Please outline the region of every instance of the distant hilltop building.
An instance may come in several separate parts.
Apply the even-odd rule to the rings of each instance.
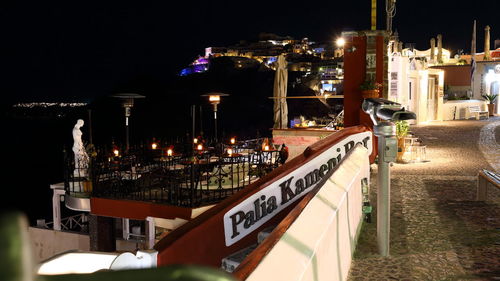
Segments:
[[[205,54],[197,59],[186,68],[181,71],[181,76],[208,71],[210,59],[225,57],[232,57],[233,58],[235,68],[246,68],[254,65],[242,58],[252,59],[268,68],[274,69],[277,57],[281,54],[285,54],[289,63],[288,68],[291,71],[299,71],[311,73],[314,69],[318,69],[318,62],[325,60],[341,59],[343,54],[341,49],[334,47],[332,43],[319,43],[313,42],[306,38],[299,40],[294,39],[290,37],[283,37],[269,33],[263,33],[259,35],[260,40],[256,42],[250,42],[242,41],[238,44],[226,47],[221,47],[213,46],[205,48]]]
[[[195,73],[199,73],[207,71],[208,69],[209,60],[207,58],[203,57],[200,56],[200,57],[190,64],[190,66],[181,70],[180,75],[183,76],[189,75]]]

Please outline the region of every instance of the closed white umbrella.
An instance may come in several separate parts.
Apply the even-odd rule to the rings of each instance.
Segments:
[[[274,129],[283,129],[287,128],[288,116],[287,118],[288,113],[286,97],[287,93],[287,89],[288,73],[286,68],[287,66],[287,62],[285,59],[284,55],[279,55],[277,62],[277,66],[275,76],[273,94],[274,98]]]

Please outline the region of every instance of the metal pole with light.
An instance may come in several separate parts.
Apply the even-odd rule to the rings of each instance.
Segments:
[[[336,39],[335,44],[336,45],[338,50],[340,50],[341,54],[340,52],[339,57],[342,57],[343,55],[343,49],[346,42],[344,38],[340,37]]]
[[[223,96],[229,96],[228,94],[218,93],[209,93],[201,96],[208,96],[209,100],[209,102],[213,105],[214,117],[214,133],[215,141],[217,144],[218,139],[217,128],[217,105],[220,103],[222,95]]]
[[[126,141],[126,152],[130,151],[129,150],[130,145],[129,140],[129,118],[131,115],[131,109],[134,105],[134,99],[143,98],[145,98],[145,96],[133,93],[122,93],[111,96],[113,97],[122,99],[122,106],[124,107],[125,111],[125,121],[126,137],[125,135]]]
[[[377,29],[376,19],[377,11],[377,0],[372,0],[371,9],[371,30],[373,30],[373,31]]]
[[[364,99],[362,106],[363,111],[369,114],[374,125],[374,135],[378,137],[378,161],[377,184],[378,189],[377,194],[377,238],[379,254],[384,257],[389,255],[390,241],[390,163],[396,161],[398,147],[397,146],[396,129],[394,121],[416,119],[415,113],[407,111],[399,104],[388,100],[377,98]]]
[[[385,1],[386,7],[386,30],[388,31],[389,35],[392,35],[392,21],[396,13],[396,0],[387,0]]]
[[[214,127],[215,141],[216,143],[218,138],[217,129],[217,106],[220,102],[220,96],[218,95],[213,95],[209,97],[209,100],[212,105],[213,105],[214,117]]]

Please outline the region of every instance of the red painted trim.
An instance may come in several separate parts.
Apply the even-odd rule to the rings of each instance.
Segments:
[[[444,84],[451,86],[471,86],[471,65],[454,65],[452,66],[434,66],[430,68],[435,69],[444,70]]]
[[[308,147],[304,152],[254,183],[232,196],[175,230],[160,241],[154,247],[158,252],[158,265],[181,264],[196,264],[220,267],[221,259],[236,251],[256,242],[257,233],[268,226],[278,224],[300,200],[291,205],[276,215],[269,221],[239,241],[229,247],[225,246],[223,219],[224,214],[232,208],[252,195],[284,177],[294,170],[308,162],[332,146],[348,136],[367,131],[365,126],[357,126],[344,129],[327,137]]]
[[[384,69],[384,47],[385,45],[384,40],[384,36],[376,36],[376,79],[377,83],[383,84],[384,76],[385,75],[387,75],[387,70]],[[381,89],[383,93],[385,89]]]
[[[355,126],[360,124],[360,115],[362,99],[361,91],[359,88],[360,84],[365,80],[366,70],[366,51],[367,45],[365,36],[353,36],[351,40],[347,39],[344,48],[344,117],[344,126],[347,127]],[[355,50],[351,52],[347,51],[352,49],[353,46]]]
[[[91,214],[101,216],[127,218],[141,220],[145,220],[147,216],[169,219],[180,218],[188,220],[191,218],[192,209],[168,205],[157,204],[146,202],[127,200],[122,200],[108,199],[92,197],[90,201],[91,205]]]

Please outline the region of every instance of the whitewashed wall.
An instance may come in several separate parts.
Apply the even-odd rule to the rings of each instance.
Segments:
[[[90,241],[88,235],[73,232],[59,231],[48,229],[33,227],[29,227],[28,231],[35,262],[39,263],[56,255],[71,250],[90,251]],[[138,245],[135,241],[123,240],[116,240],[116,251],[134,251]],[[145,247],[139,242],[140,249]]]
[[[346,280],[350,266],[362,220],[362,199],[361,180],[369,177],[369,167],[368,152],[366,148],[358,146],[353,152],[341,165],[304,209],[295,221],[247,279],[252,281],[269,280],[269,276],[273,276],[272,280]]]
[[[35,257],[35,261],[39,262],[49,258],[57,254],[70,250],[78,250],[89,251],[90,244],[88,235],[80,234],[72,232],[55,231],[50,229],[46,229],[33,227],[29,227],[29,235],[31,240],[33,252]]]
[[[474,115],[470,115],[468,108],[470,106],[479,106],[482,110],[487,111],[488,109],[485,101],[479,100],[453,100],[443,103],[443,120],[453,120],[473,118],[476,116]],[[454,117],[454,112],[456,109],[455,118]]]

